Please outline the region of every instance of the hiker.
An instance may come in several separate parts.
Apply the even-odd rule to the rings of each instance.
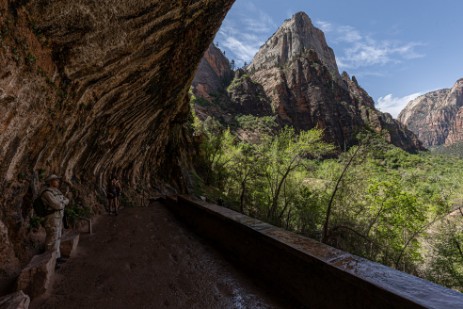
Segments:
[[[115,177],[111,177],[107,189],[107,195],[109,207],[109,215],[113,214],[118,215],[119,203],[119,198],[121,194],[121,186],[119,180]]]
[[[46,187],[40,191],[40,196],[44,204],[49,208],[50,214],[45,217],[46,242],[46,249],[52,251],[56,251],[57,255],[57,262],[60,263],[65,261],[65,259],[61,258],[60,247],[63,223],[64,208],[69,204],[69,199],[63,195],[63,194],[59,189],[61,177],[52,174],[45,180],[46,184]]]

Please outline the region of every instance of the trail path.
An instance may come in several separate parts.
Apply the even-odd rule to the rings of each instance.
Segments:
[[[232,265],[203,240],[191,233],[161,204],[154,203],[148,207],[143,207],[123,209],[118,216],[103,216],[95,226],[93,235],[81,235],[81,241],[75,255],[65,263],[57,273],[52,294],[46,299],[37,299],[31,304],[31,308],[199,308],[280,308],[285,307],[262,288],[258,286]]]

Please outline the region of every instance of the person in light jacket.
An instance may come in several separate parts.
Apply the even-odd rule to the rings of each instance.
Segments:
[[[40,193],[43,203],[48,207],[49,213],[45,219],[46,241],[46,249],[50,251],[56,251],[57,255],[57,261],[61,262],[65,260],[61,258],[60,250],[60,246],[62,231],[62,225],[64,212],[64,208],[69,204],[69,199],[63,195],[63,194],[59,189],[61,177],[51,174],[46,180],[46,187]]]

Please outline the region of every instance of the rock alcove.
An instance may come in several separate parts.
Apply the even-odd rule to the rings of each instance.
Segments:
[[[43,177],[52,172],[63,175],[72,185],[82,202],[91,203],[96,197],[110,174],[117,174],[130,189],[153,191],[165,185],[180,192],[185,190],[185,168],[189,165],[191,154],[190,132],[186,122],[189,116],[188,90],[200,60],[234,1],[230,0],[163,1],[157,0],[89,0],[75,1],[53,0],[0,0],[0,180],[0,275],[13,277],[29,257],[28,218],[33,194]]]

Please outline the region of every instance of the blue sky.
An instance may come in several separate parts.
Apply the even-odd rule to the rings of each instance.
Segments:
[[[249,63],[260,46],[275,32],[285,19],[300,11],[306,12],[316,26],[324,31],[329,45],[334,49],[340,71],[345,71],[356,76],[360,84],[372,96],[380,110],[391,113],[395,117],[409,100],[419,95],[439,88],[450,88],[456,80],[463,77],[463,1],[457,0],[313,0],[236,0],[215,39],[221,49],[225,51],[229,59],[234,59],[239,66],[245,61]]]

